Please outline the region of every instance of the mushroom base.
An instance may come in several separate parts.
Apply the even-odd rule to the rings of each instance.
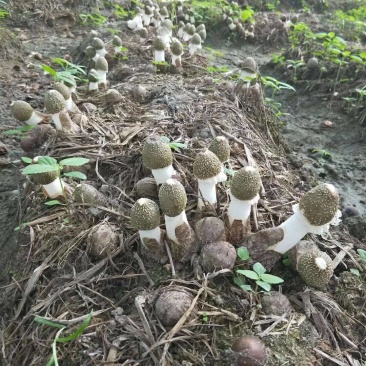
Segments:
[[[234,220],[230,226],[229,233],[229,242],[234,245],[237,246],[251,233],[251,227],[250,220]]]
[[[168,179],[172,178],[172,177],[175,173],[175,171],[172,165],[167,166],[167,167],[159,169],[152,169],[152,173],[156,182],[157,185],[165,183]]]
[[[47,116],[36,111],[33,111],[32,115],[31,116],[25,123],[29,125],[37,125]]]
[[[165,62],[165,52],[164,50],[162,51],[155,50],[154,53],[154,58],[155,62]]]
[[[54,181],[48,184],[44,185],[41,186],[48,197],[54,199],[56,198],[64,195],[63,184],[61,178],[56,178]]]

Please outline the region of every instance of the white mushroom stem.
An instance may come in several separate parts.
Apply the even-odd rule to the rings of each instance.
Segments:
[[[80,112],[80,111],[76,105],[70,95],[70,98],[66,100],[66,106],[67,110],[71,112],[76,113]]]
[[[164,183],[174,175],[175,171],[172,165],[166,166],[168,167],[157,169],[152,169],[152,173],[156,182],[157,185],[162,184]]]
[[[144,38],[140,37],[140,43],[144,43],[147,39],[148,38]]]
[[[232,32],[233,31],[236,29],[236,24],[232,23],[229,24],[229,28]]]
[[[178,29],[177,36],[178,38],[182,38],[184,33],[184,27],[182,27]]]
[[[104,48],[96,50],[96,52],[99,56],[100,57],[104,57],[107,53],[106,49]]]
[[[202,48],[202,46],[200,45],[194,44],[190,43],[192,44],[188,44],[190,45],[188,46],[190,55],[193,56],[196,52],[197,50]]]
[[[190,16],[189,21],[191,24],[195,24],[195,20],[194,16]]]
[[[76,93],[76,86],[72,86],[68,87],[71,94],[72,93]]]
[[[184,223],[188,225],[188,223],[185,211],[182,211],[178,216],[172,217],[165,215],[164,214],[167,237],[174,242],[178,244],[179,244],[179,242],[176,236],[175,229]]]
[[[223,171],[218,174],[218,175],[211,178],[205,179],[198,179],[199,198],[198,199],[198,209],[202,209],[205,205],[204,200],[208,202],[209,204],[214,205],[217,203],[216,184],[220,182],[226,181],[227,177]]]
[[[62,195],[63,195],[63,183],[61,179],[62,178],[57,177],[54,181],[48,184],[42,185],[43,188],[47,194],[49,198],[56,198]]]
[[[130,20],[127,22],[128,28],[132,30],[137,31],[143,28],[143,25],[142,18],[141,14],[137,14],[134,19]]]
[[[143,244],[143,242],[144,238],[151,239],[155,239],[159,244],[161,240],[161,231],[160,227],[157,227],[151,230],[139,230],[140,239],[142,244]]]
[[[186,32],[184,32],[183,35],[183,40],[184,42],[188,42],[192,37],[192,35],[191,35]]]
[[[158,28],[159,27],[161,23],[160,19],[152,18],[151,23],[156,27],[154,28]]]
[[[279,226],[283,231],[284,236],[282,240],[274,245],[268,248],[268,250],[272,250],[277,252],[283,254],[289,250],[293,247],[308,233],[320,235],[327,234],[329,230],[329,226],[333,225],[337,226],[340,222],[341,212],[338,210],[333,219],[328,223],[324,225],[318,226],[311,225],[301,211],[298,204],[293,206],[294,214],[282,224]]]
[[[62,124],[60,120],[60,113],[55,113],[57,114],[52,114],[52,120],[54,123],[57,130],[63,130]]]
[[[107,72],[102,70],[97,70],[98,78],[99,76],[98,85],[103,84],[107,82],[106,75],[107,77]]]
[[[121,46],[116,46],[115,45],[114,50],[115,53],[119,53],[121,50]]]
[[[31,125],[38,125],[46,116],[46,115],[39,112],[33,110],[31,117],[26,121],[25,122],[26,124]]]
[[[150,24],[151,16],[152,15],[147,14],[143,14],[142,18],[143,24],[144,26],[148,26]]]
[[[155,50],[154,53],[154,60],[157,62],[165,62],[165,52],[164,50],[162,51]]]
[[[243,225],[249,218],[250,214],[252,205],[258,202],[259,198],[259,194],[251,200],[243,201],[238,199],[234,197],[230,191],[229,192],[230,198],[230,202],[228,210],[228,215],[230,226],[233,224],[234,220],[237,220],[242,221]]]
[[[89,82],[89,89],[88,87],[89,91],[99,90],[98,89],[98,82]]]
[[[178,59],[178,61],[180,66],[181,62],[181,55],[177,56],[177,55],[172,54],[172,63],[174,66],[178,66],[177,65],[176,63]]]
[[[100,57],[98,53],[96,53],[96,54],[92,59],[95,63],[99,58]]]

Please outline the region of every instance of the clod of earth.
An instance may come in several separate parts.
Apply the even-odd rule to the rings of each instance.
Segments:
[[[95,258],[100,260],[109,256],[117,247],[119,239],[114,227],[107,223],[103,223],[92,228],[87,238],[88,252]]]
[[[222,241],[226,241],[227,238],[225,225],[223,221],[216,217],[205,217],[196,222],[195,227],[195,231],[200,248],[201,248],[206,244],[213,242]]]
[[[202,268],[204,272],[212,272],[217,271],[221,269],[233,269],[237,256],[235,247],[231,244],[225,241],[218,241],[204,245],[201,252],[200,261]]]
[[[266,364],[267,360],[266,348],[263,342],[256,336],[246,335],[236,340],[233,345],[232,349],[237,355],[236,362],[236,366],[263,366]]]

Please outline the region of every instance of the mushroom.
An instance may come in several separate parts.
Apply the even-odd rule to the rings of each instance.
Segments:
[[[98,86],[102,84],[106,86],[107,80],[108,64],[107,60],[103,57],[99,57],[97,61],[95,63],[95,69],[99,77],[98,84]]]
[[[207,244],[213,242],[226,241],[226,230],[225,225],[223,221],[216,217],[204,217],[196,222],[195,227],[195,231],[199,247],[202,247]]]
[[[329,255],[319,250],[313,250],[303,254],[298,258],[297,263],[297,269],[301,277],[307,285],[313,287],[322,289],[326,287],[329,281],[333,274],[333,262]]]
[[[196,52],[198,50],[202,48],[201,43],[201,38],[199,34],[198,33],[194,33],[194,34],[190,40],[190,42],[189,47],[188,45],[190,55],[193,56]]]
[[[134,228],[139,231],[139,234],[142,245],[148,252],[151,255],[158,260],[160,260],[164,253],[164,247],[162,243],[162,238],[160,226],[160,213],[158,205],[153,201],[147,198],[139,198],[131,209],[131,223]]]
[[[166,19],[161,23],[161,27],[164,27],[168,29],[170,39],[172,37],[173,25],[172,21],[170,19]]]
[[[62,180],[59,176],[57,171],[50,171],[48,172],[40,173],[36,174],[32,174],[32,181],[42,186],[43,191],[45,195],[52,199],[59,197],[64,195],[64,185]],[[34,158],[35,162],[36,162],[37,158]]]
[[[154,28],[158,28],[160,25],[161,21],[160,14],[158,10],[154,10],[153,16],[151,20],[151,23],[156,27]]]
[[[171,60],[173,65],[178,68],[182,67],[181,66],[181,56],[182,56],[184,52],[182,43],[176,38],[173,38],[171,45],[172,60]]]
[[[115,53],[119,53],[121,51],[122,45],[122,41],[120,37],[116,36],[114,36],[112,42],[112,43],[114,47],[114,51]]]
[[[196,31],[195,26],[189,23],[187,23],[184,29],[183,40],[184,42],[188,42],[192,38]]]
[[[241,241],[245,235],[250,232],[250,224],[249,219],[252,205],[258,202],[259,198],[259,194],[261,187],[261,179],[258,170],[250,166],[242,168],[234,174],[229,192],[230,200],[228,211],[228,217],[230,229],[231,242],[237,243]]]
[[[173,156],[172,152],[168,143],[164,142],[160,136],[152,135],[145,142],[143,147],[142,156],[143,162],[145,166],[151,170],[156,182],[158,185],[163,183],[173,176],[175,172],[172,165],[173,160]]]
[[[51,114],[52,118],[57,130],[72,131],[76,132],[78,128],[72,121],[66,109],[66,102],[62,94],[55,90],[51,90],[46,94],[44,104],[47,112]]]
[[[319,62],[317,58],[316,57],[312,57],[308,60],[307,65],[309,69],[317,69],[319,65]]]
[[[90,205],[89,210],[94,216],[98,215],[101,211],[96,206],[105,206],[107,203],[107,198],[94,187],[89,184],[85,183],[80,183],[82,184],[77,185],[74,191],[74,198],[76,203],[85,204]]]
[[[226,21],[230,30],[230,31],[234,31],[236,28],[237,27],[235,23],[234,23],[232,18],[230,16]]]
[[[96,51],[92,46],[87,46],[85,50],[85,53],[88,58],[93,60],[95,63],[96,61],[99,57],[99,55]]]
[[[176,4],[177,8],[177,13],[181,12],[182,10],[183,12],[183,1],[179,0],[178,0]]]
[[[207,30],[203,29],[198,31],[197,32],[201,38],[201,41],[203,44],[206,39],[207,33],[206,35],[206,31]]]
[[[89,80],[88,90],[91,91],[98,90],[98,86],[99,76],[98,72],[94,69],[91,69],[88,74],[88,82]]]
[[[169,179],[161,185],[159,192],[159,198],[160,206],[164,214],[167,237],[174,243],[171,247],[172,256],[174,260],[183,261],[189,259],[189,254],[193,253],[195,242],[194,233],[188,223],[185,211],[187,200],[187,196],[183,185],[179,182],[173,179]]]
[[[258,71],[258,67],[256,61],[251,57],[247,57],[241,65],[240,68],[240,73],[241,79],[245,80],[248,83],[250,83],[251,79],[255,78]]]
[[[195,19],[193,10],[190,9],[188,12],[189,19],[188,19],[191,24],[195,24]]]
[[[156,183],[155,179],[150,177],[147,177],[140,180],[135,184],[134,189],[136,193],[137,197],[141,198],[146,197],[157,199],[158,197],[158,186]]]
[[[107,53],[107,52],[105,49],[105,45],[103,41],[99,38],[95,37],[96,38],[93,38],[91,45],[96,51],[96,52],[100,57],[104,57]]]
[[[66,106],[67,110],[72,112],[75,113],[80,113],[80,111],[79,109],[74,102],[71,96],[70,90],[69,89],[65,84],[58,82],[56,82],[53,87],[57,91],[62,95],[66,102]]]
[[[185,26],[185,23],[183,21],[179,21],[178,26],[177,37],[181,39],[183,38],[183,34]]]
[[[37,125],[44,120],[47,116],[46,114],[40,112],[33,109],[31,105],[24,101],[13,101],[11,104],[11,112],[14,118],[29,125]]]
[[[338,225],[340,221],[341,213],[338,208],[339,202],[339,196],[335,186],[325,183],[317,186],[306,193],[300,200],[300,202],[292,207],[294,212],[292,216],[279,226],[283,233],[283,239],[270,247],[269,249],[282,254],[286,252],[298,243],[307,233],[311,233],[321,235],[328,233],[330,225]]]
[[[167,46],[164,40],[161,36],[157,36],[154,40],[153,42],[154,54],[154,58],[155,62],[165,62],[165,50]]]
[[[169,14],[167,9],[165,6],[161,8],[160,11],[160,17],[161,21],[164,21],[164,19],[169,17]]]
[[[140,29],[139,33],[140,39],[140,43],[141,43],[145,42],[148,38],[148,31],[147,29],[143,27],[144,28]]]
[[[205,205],[203,200],[207,201],[211,205],[215,206],[217,201],[216,192],[216,184],[220,182],[226,181],[227,178],[223,170],[222,164],[217,156],[210,150],[206,150],[206,151],[198,153],[193,165],[193,172],[195,176],[198,180],[199,196],[198,203],[198,209],[202,209]]]
[[[143,21],[142,17],[143,17],[142,11],[140,8],[136,7],[135,12],[135,16],[132,20],[128,20],[127,23],[128,28],[134,31],[139,31],[142,27],[143,29]]]
[[[245,38],[254,39],[254,27],[253,25],[249,25],[247,29],[246,28],[244,35],[245,33]]]
[[[208,148],[211,151],[218,157],[221,162],[222,163],[223,163],[227,162],[230,158],[230,146],[228,141],[226,137],[222,136],[218,136],[214,138],[214,139],[211,143]]]
[[[170,47],[171,38],[170,35],[171,31],[168,28],[161,26],[157,29],[157,36],[160,36],[163,40],[165,44],[167,49],[171,48]]]
[[[150,6],[146,5],[144,9],[144,12],[142,16],[143,25],[145,26],[149,26],[151,19],[153,15],[153,10]]]

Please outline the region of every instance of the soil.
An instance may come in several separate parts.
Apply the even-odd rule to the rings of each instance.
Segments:
[[[366,249],[364,228],[356,232],[355,227],[365,226],[365,177],[366,163],[365,126],[358,123],[362,110],[349,108],[340,98],[335,97],[333,88],[318,87],[313,80],[293,79],[292,73],[271,63],[272,53],[282,50],[287,41],[280,37],[273,43],[229,40],[227,35],[210,34],[204,45],[224,54],[220,55],[206,48],[193,61],[183,60],[183,73],[151,73],[151,50],[139,45],[137,37],[126,29],[126,22],[113,18],[109,8],[102,12],[109,17],[107,23],[97,29],[101,38],[111,39],[110,29],[122,29],[119,34],[128,50],[128,59],[110,62],[110,87],[119,90],[121,97],[113,102],[102,93],[89,97],[81,86],[76,101],[89,119],[80,137],[60,137],[29,153],[23,152],[19,146],[22,136],[2,134],[21,125],[9,114],[12,100],[24,100],[42,112],[44,95],[52,86],[52,80],[35,64],[48,63],[52,57],[68,58],[87,67],[88,63],[82,51],[91,28],[80,24],[75,15],[90,11],[88,4],[41,2],[36,6],[24,1],[22,14],[16,4],[11,4],[11,17],[0,21],[0,39],[6,40],[0,49],[1,68],[0,73],[0,141],[7,147],[7,153],[0,157],[0,251],[0,308],[3,318],[0,330],[3,344],[0,365],[45,365],[51,356],[51,344],[56,335],[55,328],[33,322],[36,315],[60,322],[74,331],[77,318],[94,311],[92,322],[77,341],[57,345],[60,365],[235,365],[235,357],[230,347],[237,337],[247,334],[259,335],[267,346],[268,365],[361,365],[366,359],[365,301],[366,295],[365,264],[356,253],[356,249]],[[281,288],[292,304],[293,310],[281,316],[262,312],[260,292],[246,292],[235,286],[230,275],[206,280],[195,266],[176,264],[177,277],[172,275],[169,263],[155,264],[140,251],[136,233],[129,223],[129,210],[137,198],[133,186],[139,179],[150,175],[141,163],[140,150],[143,141],[152,131],[189,144],[188,152],[182,149],[175,151],[175,164],[188,195],[187,216],[192,224],[195,220],[196,182],[190,171],[196,153],[206,145],[215,131],[229,135],[232,152],[231,168],[237,169],[254,159],[260,167],[266,193],[258,207],[257,225],[261,228],[276,226],[291,214],[291,207],[303,193],[319,182],[333,183],[340,191],[342,211],[355,207],[357,216],[349,219],[351,236],[346,224],[342,224],[326,239],[314,236],[310,239],[339,262],[327,291],[307,289],[297,272],[279,261],[271,272],[285,280]],[[22,176],[20,157],[48,154],[55,157],[84,156],[92,160],[87,169],[88,181],[109,197],[109,206],[96,216],[73,203],[64,207],[46,207],[41,193]],[[207,65],[227,66],[230,74],[248,55],[257,60],[261,74],[275,77],[294,86],[297,92],[284,91],[274,97],[281,105],[281,111],[289,114],[278,121],[263,103],[254,103],[250,108],[229,89],[224,81],[207,72]],[[168,286],[182,286],[194,296],[198,304],[187,320],[172,330],[164,328],[156,318],[154,303],[162,288]],[[106,259],[96,261],[87,254],[86,238],[92,227],[103,220],[112,223],[120,236],[121,246]],[[131,92],[135,84],[147,88],[148,96],[136,101]],[[222,219],[226,197],[224,189],[220,187],[221,206],[215,214]],[[86,112],[86,102],[97,106],[95,114]],[[77,183],[70,178],[67,182],[73,189]],[[325,149],[329,156],[313,151]],[[350,268],[357,269],[359,276],[349,272]],[[324,121],[332,121],[332,127],[325,126]],[[251,152],[252,156],[243,148],[242,141]]]

